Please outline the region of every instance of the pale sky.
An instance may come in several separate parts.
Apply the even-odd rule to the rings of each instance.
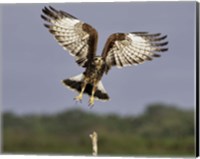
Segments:
[[[118,32],[124,32],[147,31],[151,33],[161,33],[168,36],[169,46],[169,52],[162,53],[161,57],[137,66],[123,68],[123,69],[112,68],[108,75],[105,75],[102,80],[111,100],[107,102],[96,101],[92,109],[88,109],[88,103],[89,97],[85,95],[82,103],[76,104],[73,98],[78,94],[62,86],[61,80],[77,75],[85,70],[76,64],[73,57],[59,46],[52,36],[43,25],[43,21],[40,17],[41,11],[44,6],[48,6],[50,4],[18,4],[2,5],[3,10],[2,19],[2,29],[3,35],[2,40],[3,52],[2,56],[3,86],[2,94],[3,102],[3,111],[12,111],[18,113],[53,113],[73,108],[77,108],[92,112],[105,113],[115,113],[123,115],[128,114],[137,114],[142,112],[148,104],[160,102],[159,103],[173,104],[183,108],[194,108],[195,86],[195,36],[195,12],[196,2],[133,2],[129,3],[74,3],[51,4],[55,9],[63,10],[92,25],[99,32],[99,40],[97,54],[100,55],[107,38],[110,34]]]

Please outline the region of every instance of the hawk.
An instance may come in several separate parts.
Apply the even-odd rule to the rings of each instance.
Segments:
[[[96,55],[97,46],[98,38],[98,34],[95,28],[88,24],[82,21],[70,14],[61,10],[57,10],[50,6],[42,9],[43,14],[41,14],[41,18],[46,22],[44,25],[54,37],[57,41],[70,55],[74,56],[75,60],[77,64],[86,69],[82,74],[66,79],[62,81],[64,85],[73,90],[77,91],[80,94],[74,98],[77,101],[81,101],[84,93],[90,95],[89,102],[89,106],[94,106],[94,99],[105,100],[103,101],[109,100],[109,96],[106,91],[101,81],[102,76],[108,73],[111,67],[115,66],[121,68],[127,66],[142,64],[146,61],[150,61],[155,57],[160,57],[160,53],[159,55],[158,52],[164,52],[169,49],[165,46],[169,43],[165,40],[168,35],[161,35],[161,33],[155,33],[151,34],[147,32],[145,32],[113,33],[115,34],[110,35],[106,42],[102,52],[101,56]]]

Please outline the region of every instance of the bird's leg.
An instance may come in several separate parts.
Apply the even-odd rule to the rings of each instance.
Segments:
[[[96,91],[97,85],[97,81],[95,81],[93,85],[92,92],[92,93],[89,100],[89,105],[91,108],[94,104],[94,95]]]
[[[83,83],[80,94],[74,98],[74,100],[79,101],[81,102],[82,100],[83,93],[85,89],[87,84],[87,80],[85,78],[83,82]]]

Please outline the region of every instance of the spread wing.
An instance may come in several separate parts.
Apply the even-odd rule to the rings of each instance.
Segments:
[[[98,38],[98,35],[96,30],[91,26],[79,20],[75,17],[63,11],[59,11],[50,6],[49,7],[49,8],[45,7],[42,9],[43,13],[44,14],[40,17],[48,23],[43,25],[48,28],[50,33],[53,34],[58,43],[73,56],[74,56],[76,61],[79,65],[83,67],[87,67],[87,63],[95,56]]]
[[[165,46],[169,43],[163,40],[168,36],[163,36],[162,37],[160,33],[154,34],[150,34],[146,32],[135,32],[131,33],[116,33],[111,35],[108,39],[106,43],[102,53],[102,57],[105,59],[107,66],[107,73],[111,66],[116,66],[120,68],[126,66],[141,64],[142,63],[153,59],[153,57],[160,57],[160,55],[156,53],[159,52],[163,52],[168,50]]]

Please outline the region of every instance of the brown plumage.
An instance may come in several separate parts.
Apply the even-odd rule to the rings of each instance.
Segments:
[[[160,54],[157,54],[157,52],[164,52],[169,49],[165,47],[168,43],[167,41],[163,41],[167,38],[167,35],[163,36],[159,33],[154,34],[150,34],[147,32],[113,33],[115,34],[110,35],[106,42],[102,52],[101,56],[97,56],[96,53],[98,38],[98,34],[96,30],[90,25],[63,11],[59,11],[50,6],[42,9],[43,14],[41,16],[42,19],[47,22],[44,25],[54,37],[60,45],[74,57],[77,64],[85,68],[83,74],[63,80],[63,82],[67,87],[80,93],[74,100],[81,101],[83,93],[87,93],[90,97],[89,104],[91,107],[94,103],[94,99],[109,100],[109,97],[101,81],[102,76],[109,71],[112,66],[122,67],[140,64],[146,61],[150,61],[155,57],[160,57]]]

